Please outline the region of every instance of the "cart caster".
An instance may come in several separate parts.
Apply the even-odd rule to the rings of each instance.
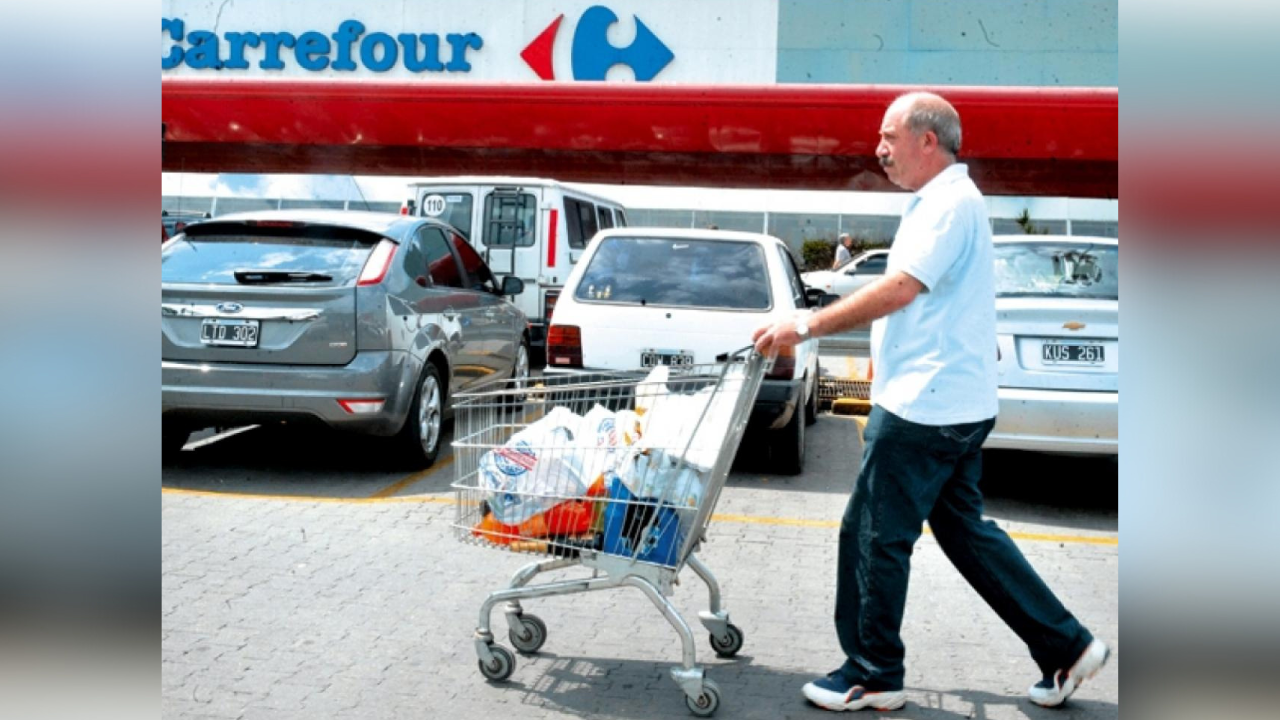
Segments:
[[[505,681],[513,674],[515,666],[515,659],[511,652],[499,645],[490,645],[489,649],[493,657],[492,661],[486,665],[483,659],[478,661],[480,671],[487,679],[497,682]]]
[[[726,633],[722,636],[718,636],[714,633],[710,634],[710,643],[717,656],[726,658],[735,656],[742,648],[744,641],[744,635],[741,629],[731,623],[726,625]]]
[[[545,642],[547,635],[547,629],[545,623],[538,617],[528,614],[518,616],[518,624],[512,624],[509,630],[509,639],[518,652],[525,654],[532,654],[537,652]]]
[[[717,710],[721,700],[720,690],[714,682],[708,679],[703,679],[702,690],[697,698],[686,696],[686,705],[693,714],[700,717],[711,717]]]

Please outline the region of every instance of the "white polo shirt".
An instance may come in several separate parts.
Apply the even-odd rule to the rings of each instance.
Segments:
[[[886,274],[901,270],[920,281],[927,288],[905,307],[873,323],[871,341],[873,369],[872,402],[910,422],[938,426],[981,421],[994,417],[998,411],[994,267],[991,229],[985,201],[968,174],[967,165],[953,164],[913,195],[904,212],[889,255]]]

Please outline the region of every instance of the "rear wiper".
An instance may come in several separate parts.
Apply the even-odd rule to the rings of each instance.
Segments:
[[[234,276],[239,284],[265,284],[299,282],[321,282],[332,281],[332,277],[322,273],[306,271],[249,270],[234,271]]]

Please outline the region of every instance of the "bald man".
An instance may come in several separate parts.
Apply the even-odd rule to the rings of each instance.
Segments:
[[[998,407],[993,246],[985,201],[957,158],[961,144],[960,116],[944,98],[925,92],[898,97],[885,112],[876,155],[891,182],[913,193],[906,205],[883,278],[811,315],[759,328],[753,337],[761,353],[872,322],[873,406],[865,429],[863,462],[840,527],[835,622],[845,661],[837,670],[802,687],[808,700],[828,710],[896,709],[905,705],[902,625],[912,550],[926,520],[943,552],[968,582],[1027,645],[1043,677],[1029,689],[1030,700],[1042,706],[1060,706],[1084,680],[1096,674],[1109,658],[1109,648],[1090,634],[1053,594],[1002,529],[982,519],[981,447],[994,424]]]

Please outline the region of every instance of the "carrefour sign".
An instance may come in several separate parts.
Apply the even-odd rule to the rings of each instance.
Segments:
[[[199,70],[245,70],[250,68],[249,50],[258,50],[257,68],[264,70],[283,70],[290,61],[305,71],[322,71],[328,69],[351,72],[361,67],[380,73],[389,71],[400,63],[411,72],[468,72],[472,69],[466,55],[469,50],[480,50],[485,42],[477,32],[446,33],[443,54],[440,34],[399,33],[395,36],[381,31],[368,32],[366,25],[355,19],[344,20],[331,35],[314,30],[297,34],[285,31],[229,31],[220,35],[207,30],[187,31],[185,21],[179,18],[162,18],[161,31],[174,43],[161,58],[162,71],[184,66]]]
[[[449,0],[237,0],[233,2],[194,2],[190,0],[161,0],[161,72],[166,76],[386,79],[436,81],[626,81],[672,83],[769,83],[775,80],[778,0],[518,0],[466,3]]]

